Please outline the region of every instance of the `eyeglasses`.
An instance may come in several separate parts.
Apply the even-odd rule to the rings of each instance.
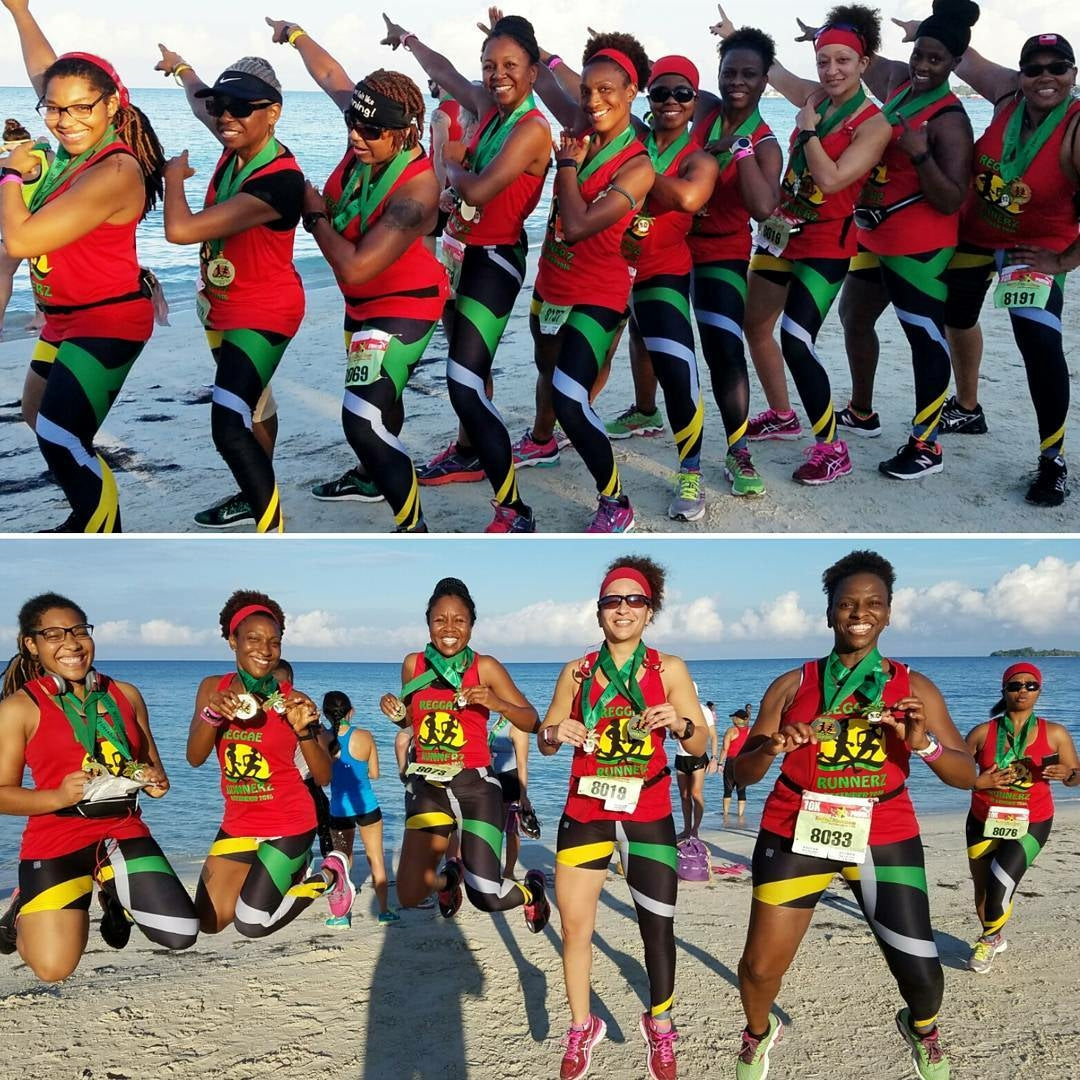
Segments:
[[[35,109],[42,118],[53,121],[59,120],[62,115],[66,114],[76,120],[86,120],[90,118],[94,109],[107,95],[103,93],[91,103],[77,103],[65,107],[45,104],[43,100],[38,102]]]
[[[1028,78],[1036,78],[1045,73],[1056,76],[1066,75],[1075,65],[1065,60],[1056,60],[1045,64],[1035,63],[1021,64],[1020,69],[1021,74]]]
[[[627,595],[613,594],[601,596],[598,600],[598,607],[602,610],[617,610],[624,602],[628,608],[636,609],[651,606],[650,598],[643,594],[636,593]]]
[[[54,626],[41,628],[31,631],[32,634],[42,636],[47,643],[58,644],[64,641],[69,633],[74,640],[85,640],[92,637],[94,625],[86,623],[82,623],[67,627]]]
[[[1032,682],[1010,681],[1004,685],[1004,690],[1008,692],[1015,693],[1025,690],[1029,692],[1035,692],[1040,690],[1040,684],[1036,682]]]
[[[697,94],[691,87],[681,85],[676,87],[658,86],[649,89],[648,98],[652,103],[659,104],[667,101],[671,98],[682,105],[688,103],[696,98]]]
[[[211,96],[206,99],[206,111],[212,118],[220,118],[227,112],[233,119],[243,119],[251,116],[254,111],[268,108],[275,103],[270,101],[255,102],[245,101],[223,96]]]

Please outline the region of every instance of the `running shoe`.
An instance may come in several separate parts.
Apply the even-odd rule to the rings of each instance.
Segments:
[[[846,444],[841,439],[831,443],[815,443],[804,451],[807,460],[792,473],[793,479],[802,484],[816,486],[827,484],[851,472],[852,468]]]
[[[982,406],[977,404],[974,410],[969,410],[961,406],[954,394],[944,405],[939,422],[939,431],[943,433],[962,434],[985,434],[988,430]]]
[[[910,1027],[910,1009],[904,1008],[897,1013],[896,1022],[898,1030],[911,1049],[912,1060],[915,1066],[916,1075],[924,1080],[948,1080],[950,1073],[949,1060],[940,1042],[940,1034],[937,1026],[927,1035],[920,1038]]]
[[[336,916],[332,915],[326,918],[325,923],[326,927],[334,929],[347,929],[351,928],[351,915]]]
[[[335,502],[353,501],[366,502],[376,502],[383,501],[384,497],[373,480],[360,472],[358,468],[353,467],[341,475],[338,479],[317,484],[311,489],[311,493],[317,500]]]
[[[513,445],[513,462],[516,467],[550,467],[558,464],[560,455],[559,449],[554,435],[545,443],[538,443],[533,438],[531,430],[527,430],[518,442]]]
[[[878,464],[879,473],[901,480],[911,480],[942,471],[943,466],[941,446],[936,443],[928,443],[915,437],[911,436],[906,444],[897,449],[897,453],[891,458]]]
[[[674,488],[675,496],[668,508],[668,517],[673,520],[688,522],[700,520],[705,514],[705,497],[702,478],[699,470],[682,470],[676,475]]]
[[[457,859],[451,859],[444,864],[442,872],[446,879],[446,888],[438,893],[437,897],[439,910],[444,918],[451,918],[457,913],[461,906],[463,898],[463,892],[461,882],[463,874],[461,861]]]
[[[986,974],[990,972],[996,954],[1005,951],[1008,946],[1007,940],[999,933],[988,939],[981,937],[974,942],[968,964],[971,971],[981,974]]]
[[[397,912],[389,909],[380,913],[377,918],[378,925],[389,925],[400,921],[400,917]]]
[[[17,931],[17,919],[21,904],[19,898],[19,889],[15,888],[10,898],[8,908],[0,918],[0,955],[10,955],[16,951]]]
[[[485,475],[479,459],[471,450],[462,451],[455,440],[446,449],[417,470],[418,483],[423,486],[435,486],[458,482],[477,482],[483,480]]]
[[[741,1034],[742,1046],[736,1061],[736,1080],[765,1080],[769,1072],[769,1056],[771,1051],[782,1039],[784,1030],[782,1022],[774,1015],[770,1014],[768,1032],[760,1039],[754,1036],[745,1028]]]
[[[1039,457],[1036,477],[1030,486],[1025,496],[1026,501],[1036,505],[1053,507],[1061,505],[1068,493],[1066,463],[1062,457],[1050,458],[1046,456]]]
[[[536,524],[531,508],[522,513],[510,506],[498,504],[495,499],[490,501],[495,513],[494,519],[484,528],[484,533],[536,533]]]
[[[351,879],[347,862],[344,856],[338,851],[331,851],[322,861],[320,869],[323,874],[329,870],[333,877],[325,894],[332,917],[340,917],[348,916],[357,893],[356,888]]]
[[[101,888],[98,893],[99,901],[103,911],[99,925],[102,938],[111,948],[121,950],[128,944],[130,938],[132,922],[121,903],[107,889]]]
[[[392,532],[405,534],[412,533],[424,534],[430,531],[423,517],[421,517],[414,525],[407,525],[403,524],[395,526]]]
[[[876,411],[872,411],[868,414],[861,414],[854,410],[850,402],[845,408],[835,413],[835,421],[838,426],[846,429],[852,433],[863,437],[874,438],[880,436],[882,430],[879,415]]]
[[[560,1080],[581,1080],[588,1074],[593,1049],[606,1035],[606,1025],[604,1021],[590,1014],[586,1024],[581,1029],[571,1026],[562,1044],[565,1050],[560,1067]]]
[[[548,923],[550,916],[550,905],[545,895],[546,884],[544,876],[541,871],[533,869],[525,873],[524,884],[530,891],[532,899],[524,905],[525,924],[531,933],[540,933]]]
[[[553,430],[553,437],[560,454],[564,451],[569,450],[573,450],[573,445],[568,434],[561,427],[557,422]]]
[[[765,485],[754,467],[749,449],[743,448],[730,451],[725,458],[725,475],[731,483],[731,493],[736,496],[765,495]]]
[[[254,514],[248,501],[239,492],[224,499],[207,509],[194,514],[194,522],[202,528],[215,529],[229,528],[249,521],[255,523]]]
[[[527,838],[537,840],[541,838],[541,825],[534,811],[531,807],[522,807],[518,813],[519,824],[521,833]]]
[[[782,414],[770,408],[750,418],[747,423],[747,438],[751,441],[778,440],[788,441],[801,437],[802,431],[800,422],[794,411]]]
[[[663,433],[664,427],[662,416],[658,407],[649,414],[639,410],[634,403],[612,420],[604,423],[605,429],[610,439],[625,439],[635,435],[649,437],[657,436]]]
[[[585,533],[622,533],[631,531],[634,526],[634,512],[628,498],[624,495],[613,498],[601,494],[598,498],[598,508],[586,529]]]
[[[679,1038],[674,1026],[665,1031],[659,1030],[649,1012],[644,1012],[641,1017],[640,1028],[647,1045],[647,1067],[649,1076],[654,1080],[676,1080],[677,1075],[674,1042]]]

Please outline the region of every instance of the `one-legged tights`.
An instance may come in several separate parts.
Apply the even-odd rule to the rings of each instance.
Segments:
[[[725,260],[693,266],[692,295],[703,355],[710,374],[713,393],[723,421],[729,451],[746,448],[746,433],[749,410],[749,381],[743,334],[749,260]]]
[[[22,860],[18,866],[22,915],[67,909],[88,911],[95,878],[103,890],[120,903],[146,937],[155,943],[169,949],[183,949],[193,945],[198,935],[199,923],[192,900],[154,839],[147,836],[120,840],[107,839],[55,858]]]
[[[816,439],[822,442],[833,442],[836,436],[835,416],[828,373],[815,349],[817,335],[842,285],[850,262],[849,258],[809,258],[792,261],[757,252],[752,260],[751,269],[774,283],[787,286],[788,292],[781,320],[780,339],[781,349]]]
[[[480,246],[471,244],[465,248],[451,325],[447,379],[451,403],[465,430],[469,442],[480,460],[498,503],[502,505],[519,504],[511,440],[504,421],[486,392],[485,384],[492,371],[494,357],[524,280],[527,248],[524,232],[516,245]]]
[[[1045,845],[1053,826],[1053,818],[1030,824],[1027,833],[1018,840],[986,838],[983,834],[984,824],[969,812],[966,823],[966,835],[969,860],[989,862],[984,900],[983,934],[989,937],[999,932],[1009,920],[1013,910],[1015,894],[1022,877]]]
[[[606,872],[617,844],[625,876],[635,907],[644,950],[645,965],[650,987],[650,1012],[654,1017],[670,1011],[674,997],[675,965],[674,919],[678,884],[674,821],[671,815],[657,821],[639,822],[633,820],[581,822],[563,814],[558,831],[556,864]]]
[[[272,462],[254,435],[252,427],[254,411],[292,338],[276,332],[252,329],[237,329],[222,331],[207,330],[206,335],[217,366],[211,409],[211,428],[215,447],[230,469],[243,495],[251,507],[258,532],[283,531],[283,521]]]
[[[674,436],[681,469],[698,469],[700,464],[704,408],[700,387],[690,311],[690,274],[680,275],[658,275],[646,280],[635,282],[631,295],[631,312],[636,329],[650,355],[657,378],[664,394],[665,408]]]
[[[347,356],[353,339],[361,331],[380,331],[391,336],[378,372],[373,369],[356,375],[359,382],[348,386],[352,374],[347,377],[342,406],[342,425],[346,437],[366,473],[378,487],[393,512],[395,525],[408,530],[419,524],[422,516],[420,496],[413,462],[402,440],[390,430],[390,412],[397,407],[412,371],[422,356],[436,326],[436,321],[374,316],[359,322],[346,317],[345,344]],[[347,363],[347,371],[351,373],[354,367]]]
[[[1064,453],[1065,428],[1070,396],[1069,370],[1063,349],[1062,324],[1064,273],[1055,276],[1046,308],[1014,308],[1009,311],[1014,339],[1023,359],[1030,394],[1037,418],[1041,454],[1052,458]],[[997,269],[1003,265],[1004,250],[993,251],[960,244],[944,276],[948,291],[945,322],[947,326],[964,329],[976,326],[984,298]]]
[[[208,854],[244,863],[250,866],[235,904],[233,925],[241,935],[251,938],[265,937],[287,925],[327,890],[328,884],[320,873],[306,878],[315,829],[300,834],[269,839],[231,836],[220,830]]]
[[[449,784],[433,784],[422,777],[410,776],[405,797],[406,828],[430,831],[448,837],[455,827],[460,829],[460,858],[463,866],[465,892],[473,906],[488,912],[509,910],[531,901],[531,892],[526,886],[502,875],[502,853],[505,812],[500,781],[488,768],[463,769]]]
[[[623,317],[623,312],[595,305],[574,305],[559,332],[559,354],[552,385],[556,417],[593,477],[600,494],[617,498],[621,493],[620,480],[611,444],[603,422],[590,404],[589,397]],[[540,298],[534,293],[532,318],[534,339],[538,333],[537,316]]]
[[[792,852],[792,839],[762,829],[759,833],[752,860],[753,900],[776,906],[814,908],[837,871],[841,872],[850,886],[897,983],[901,995],[909,1007],[914,1025],[921,1029],[931,1027],[940,1009],[944,988],[944,978],[931,925],[922,843],[919,836],[895,842],[868,846],[864,864],[850,864]]]
[[[47,379],[35,427],[40,451],[72,508],[71,528],[89,533],[121,532],[121,522],[116,481],[104,458],[94,450],[93,442],[145,342],[99,337],[74,337],[55,342],[42,337],[35,348],[30,368]]]

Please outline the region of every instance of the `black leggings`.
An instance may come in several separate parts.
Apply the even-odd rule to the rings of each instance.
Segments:
[[[286,335],[264,330],[243,329],[205,332],[217,367],[211,407],[211,429],[215,447],[230,469],[255,518],[257,532],[283,531],[283,521],[272,462],[255,437],[252,427],[254,410],[271,379],[291,339]]]
[[[746,802],[747,796],[747,790],[746,786],[737,786],[735,776],[735,760],[733,756],[725,762],[723,772],[723,798],[729,799],[736,790],[738,801]]]
[[[35,426],[40,451],[72,508],[70,529],[90,533],[121,532],[121,522],[116,481],[104,458],[94,450],[93,442],[145,342],[107,338],[75,337],[53,342],[42,337],[35,349],[31,369],[47,379]]]
[[[749,380],[743,334],[749,260],[725,260],[693,266],[692,293],[695,314],[704,358],[709,370],[713,392],[725,429],[728,451],[747,448],[746,432],[749,412]]]
[[[753,900],[766,904],[802,908],[814,908],[836,872],[842,872],[856,898],[908,1006],[914,1025],[923,1030],[932,1026],[940,1008],[944,990],[944,979],[931,924],[921,837],[867,847],[865,863],[856,865],[792,852],[792,839],[761,829],[758,836],[752,860]]]
[[[406,828],[433,832],[441,836],[449,836],[454,829],[460,827],[460,857],[464,870],[465,892],[474,907],[489,912],[509,910],[532,901],[531,891],[524,885],[502,875],[502,851],[505,816],[501,784],[488,768],[463,769],[449,784],[436,784],[418,776],[409,776],[405,798]]]
[[[650,987],[650,1013],[654,1018],[671,1010],[674,995],[675,961],[674,919],[678,885],[674,822],[671,814],[657,821],[639,822],[631,820],[582,822],[563,814],[558,831],[556,864],[606,872],[617,844],[625,876],[633,899],[644,949],[645,965]]]

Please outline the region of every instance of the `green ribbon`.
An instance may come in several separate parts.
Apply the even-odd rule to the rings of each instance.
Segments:
[[[488,743],[489,747],[493,746],[496,739],[501,736],[502,732],[510,727],[510,723],[505,716],[500,716],[490,730],[488,737]]]
[[[337,202],[331,215],[331,223],[336,232],[342,233],[352,220],[359,215],[361,234],[367,231],[367,223],[373,213],[413,159],[412,150],[403,150],[386,164],[373,186],[372,181],[373,168],[368,164],[357,164],[347,179],[340,198]]]
[[[685,132],[678,138],[662,153],[658,149],[655,138],[655,132],[651,131],[647,137],[645,145],[657,175],[660,176],[665,175],[672,162],[690,141],[689,133]]]
[[[513,128],[523,116],[535,108],[534,94],[529,93],[516,109],[505,118],[497,114],[483,130],[474,149],[469,156],[469,168],[475,173],[480,173],[498,154]]]
[[[947,79],[936,88],[925,92],[917,97],[911,97],[913,86],[909,83],[883,105],[881,111],[894,127],[901,118],[906,120],[950,94],[951,90]]]
[[[269,697],[270,695],[279,691],[279,683],[273,674],[260,678],[253,676],[241,668],[238,668],[238,674],[247,693],[263,698]]]
[[[88,692],[81,702],[72,691],[59,696],[60,704],[76,738],[91,759],[95,758],[99,733],[111,742],[126,761],[132,761],[132,754],[119,709],[106,690]],[[107,716],[100,715],[98,708],[99,704],[104,706]]]
[[[832,714],[839,704],[855,694],[861,694],[872,705],[880,704],[887,677],[881,666],[882,656],[875,647],[853,668],[847,668],[833,649],[825,663],[823,675],[824,711],[826,715]]]
[[[1019,732],[1015,734],[1010,730],[1012,723],[1008,716],[1003,716],[997,719],[997,737],[995,753],[995,767],[1002,770],[1012,763],[1020,761],[1031,733],[1037,724],[1037,718],[1033,711],[1025,720]]]
[[[250,176],[276,158],[281,150],[275,138],[271,137],[266,145],[242,168],[237,171],[238,156],[234,153],[223,170],[221,182],[214,193],[214,205],[222,203],[237,194]],[[207,262],[219,257],[224,249],[225,238],[209,240]]]
[[[409,695],[431,684],[441,677],[454,691],[460,691],[464,675],[475,659],[475,652],[468,646],[451,657],[445,657],[437,651],[434,645],[429,643],[424,650],[424,658],[429,668],[402,686],[399,697],[403,700]]]
[[[110,125],[100,140],[77,157],[72,158],[62,145],[58,149],[53,162],[31,198],[28,208],[32,214],[42,207],[50,196],[88,160],[100,151],[118,140],[115,129]]]
[[[619,135],[597,152],[595,156],[578,166],[578,174],[577,178],[579,186],[605,163],[610,160],[627,147],[636,138],[636,133],[632,124],[628,124],[627,128]]]
[[[582,683],[581,702],[583,722],[589,732],[596,727],[604,709],[615,697],[620,695],[629,701],[639,714],[646,708],[636,673],[645,659],[646,651],[644,644],[640,642],[632,656],[621,668],[617,667],[605,641],[599,651],[596,668]],[[608,681],[594,706],[591,702],[591,693],[597,671],[602,671]]]
[[[1026,141],[1021,144],[1021,137],[1026,112],[1023,102],[1018,103],[1007,124],[1003,136],[1001,160],[997,172],[1005,183],[1021,178],[1062,120],[1075,99],[1068,96],[1045,117]]]
[[[753,113],[736,128],[732,134],[733,141],[738,138],[751,136],[762,122],[762,118],[759,109],[755,107]],[[706,145],[710,144],[722,137],[724,117],[722,109],[707,134]],[[720,172],[724,171],[731,162],[733,155],[733,149],[718,152],[715,156]]]
[[[861,85],[855,95],[839,107],[826,119],[825,113],[832,101],[827,97],[817,106],[816,110],[820,119],[816,128],[804,133],[805,139],[797,140],[789,160],[789,171],[793,171],[797,180],[802,176],[806,168],[805,142],[811,134],[816,134],[821,140],[838,127],[849,117],[855,113],[867,99],[865,91]]]

